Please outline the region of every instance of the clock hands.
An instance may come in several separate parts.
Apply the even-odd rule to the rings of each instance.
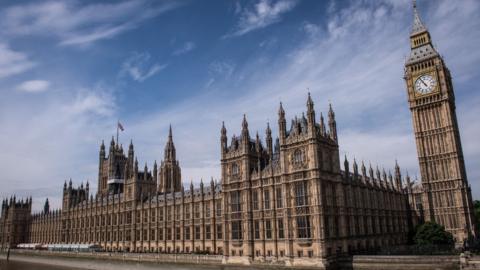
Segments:
[[[423,78],[419,78],[419,80],[426,86],[424,87],[428,87],[428,85],[421,79]]]

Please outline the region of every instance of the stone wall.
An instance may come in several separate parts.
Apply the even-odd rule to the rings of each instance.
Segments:
[[[331,269],[373,270],[378,269],[401,270],[449,270],[472,269],[480,269],[480,257],[466,256],[394,256],[362,255],[339,259],[335,261],[330,261],[326,268]],[[222,255],[172,254],[130,253],[106,253],[108,252],[94,253],[60,252],[21,250],[15,250],[11,252],[12,258],[39,257],[51,257],[57,260],[68,259],[90,259],[107,260],[131,262],[166,263],[215,265],[228,264],[248,264],[240,261],[236,262],[232,260],[226,261]],[[282,268],[288,269],[297,267],[306,268],[324,269],[325,268],[306,264],[304,265],[290,265],[272,261],[259,262],[254,261],[249,265],[247,269]]]

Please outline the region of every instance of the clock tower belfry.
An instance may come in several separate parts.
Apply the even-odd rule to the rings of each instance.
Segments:
[[[452,233],[458,245],[476,235],[473,216],[473,206],[470,187],[467,180],[459,130],[456,116],[454,92],[450,72],[443,59],[432,45],[431,35],[421,20],[416,7],[416,1],[413,1],[414,20],[410,38],[411,53],[405,64],[405,80],[407,85],[409,106],[411,110],[419,163],[423,192],[422,202],[425,221],[434,221],[444,226],[446,230]]]

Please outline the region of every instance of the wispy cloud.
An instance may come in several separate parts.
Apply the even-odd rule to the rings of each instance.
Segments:
[[[0,78],[4,78],[10,76],[22,73],[30,69],[37,64],[33,61],[24,53],[13,50],[6,44],[0,42]]]
[[[141,53],[135,52],[127,59],[126,59],[122,65],[122,69],[120,74],[128,74],[133,80],[141,82],[156,74],[166,68],[168,64],[161,64],[155,63],[151,64],[151,55],[148,53]]]
[[[215,61],[210,66],[210,83],[217,83],[216,89],[229,88],[230,92],[216,92],[204,94],[195,98],[135,121],[138,135],[166,133],[167,125],[155,131],[148,130],[159,119],[168,119],[174,123],[175,137],[179,157],[182,163],[182,174],[187,179],[197,179],[211,175],[219,177],[220,173],[218,137],[221,121],[225,121],[229,136],[240,131],[242,114],[246,112],[251,134],[258,130],[262,135],[268,120],[275,134],[278,104],[282,99],[289,119],[304,112],[307,91],[311,92],[316,104],[317,119],[321,111],[327,111],[329,101],[333,102],[337,117],[341,153],[388,169],[394,166],[395,158],[399,161],[404,173],[408,170],[412,176],[418,173],[418,164],[410,113],[407,102],[405,84],[402,78],[404,57],[409,51],[408,39],[412,15],[410,2],[382,1],[374,5],[353,1],[349,5],[329,14],[322,26],[305,22],[300,28],[306,35],[296,48],[281,58],[277,58],[272,62],[245,61],[252,63],[238,68],[227,62]],[[479,20],[470,12],[450,12],[437,17],[431,9],[422,11],[429,20],[434,41],[440,44],[448,44],[458,38],[468,39],[463,43],[475,45],[480,37]],[[459,108],[469,108],[471,117],[463,117],[459,110],[460,123],[468,123],[469,129],[462,129],[463,143],[467,161],[476,164],[480,155],[478,148],[468,146],[477,144],[475,137],[478,133],[473,115],[480,114],[476,106],[458,103]],[[469,54],[458,54],[458,46],[444,46],[441,53],[456,60],[447,62],[457,74],[469,74],[474,68],[468,63],[479,63],[480,54],[473,52]],[[440,22],[448,22],[456,31],[443,34],[443,26]],[[470,178],[478,178],[480,171],[470,164],[469,169]],[[229,74],[229,80],[215,80],[213,74]],[[439,4],[452,5],[461,10],[465,9],[462,4],[445,1]],[[467,7],[480,12],[480,6],[473,1]],[[156,157],[155,151],[145,148],[145,156]],[[248,78],[239,86],[232,84],[239,77]],[[456,87],[458,93],[466,90],[461,87]],[[479,184],[473,181],[470,183],[478,188]]]
[[[2,166],[0,197],[5,197],[14,194],[21,196],[33,195],[36,200],[35,207],[40,207],[44,198],[48,196],[55,208],[61,205],[61,189],[63,181],[71,177],[75,183],[85,182],[88,178],[95,189],[97,162],[90,159],[93,152],[98,148],[99,140],[109,128],[114,131],[116,103],[113,91],[104,84],[99,83],[89,87],[85,87],[69,84],[67,89],[52,89],[56,94],[51,96],[43,102],[38,102],[39,96],[23,97],[20,101],[12,102],[0,101],[0,114],[9,116],[0,118],[0,124],[4,127],[0,133],[0,143],[3,153],[0,157],[0,162]]]
[[[216,60],[216,61],[211,62],[208,68],[208,72],[209,76],[208,80],[205,86],[207,88],[211,86],[217,81],[221,79],[222,80],[228,79],[231,77],[235,70],[235,64],[230,61],[224,60],[226,61],[220,61]]]
[[[193,42],[190,41],[185,43],[179,48],[177,49],[173,52],[173,55],[179,55],[184,54],[193,50],[196,48],[196,44]]]
[[[260,0],[251,8],[242,8],[238,2],[235,7],[235,12],[240,14],[239,20],[236,27],[229,33],[224,36],[224,38],[239,36],[243,35],[255,30],[263,28],[280,21],[283,14],[293,9],[296,5],[298,1],[290,0],[281,0],[277,1],[265,0]]]
[[[30,81],[25,81],[18,85],[17,88],[20,91],[32,93],[44,92],[44,91],[48,90],[49,85],[50,87],[50,83],[49,81],[41,80],[28,80]]]
[[[373,3],[366,1],[349,1],[347,5],[330,4],[328,13],[322,20],[302,23],[294,28],[305,36],[281,55],[270,55],[263,45],[258,47],[260,53],[249,56],[241,63],[221,59],[206,64],[208,76],[205,80],[215,85],[206,91],[197,91],[189,98],[137,115],[129,113],[122,122],[127,127],[121,135],[120,142],[133,138],[140,163],[161,159],[168,132],[168,124],[172,122],[177,153],[182,169],[182,180],[198,182],[200,178],[220,177],[220,148],[219,139],[221,122],[225,121],[229,137],[240,132],[243,112],[247,114],[251,136],[258,130],[262,137],[268,120],[275,136],[278,129],[276,125],[278,102],[282,100],[289,119],[305,110],[307,90],[312,93],[318,120],[321,111],[326,112],[330,99],[336,112],[341,153],[379,166],[392,167],[397,158],[404,173],[407,169],[413,177],[418,171],[418,163],[403,75],[403,61],[409,50],[408,38],[412,18],[411,1],[384,0]],[[115,97],[106,87],[92,87],[81,90],[76,86],[74,95],[56,97],[45,103],[24,104],[29,100],[22,100],[15,103],[0,100],[0,141],[2,172],[0,195],[33,193],[33,185],[49,188],[38,192],[42,198],[56,196],[55,200],[60,206],[61,186],[64,179],[71,176],[76,183],[89,178],[95,183],[98,167],[96,153],[100,141],[109,131],[114,132],[117,119]],[[469,178],[475,198],[480,196],[480,167],[480,148],[478,143],[480,104],[480,94],[472,87],[479,76],[480,51],[475,48],[480,42],[480,2],[474,0],[433,2],[420,11],[452,73],[456,92],[458,117]],[[146,64],[132,73],[123,73],[134,79],[145,77],[157,63],[148,55]],[[14,181],[18,184],[14,188],[6,184]],[[245,9],[238,9],[239,14],[244,14]],[[27,95],[38,98],[46,95]],[[13,138],[22,143],[11,143]],[[241,84],[234,83],[242,78]],[[257,61],[261,58],[269,61]],[[34,185],[32,179],[38,179]]]
[[[111,38],[128,30],[138,27],[140,23],[179,6],[179,2],[164,2],[157,4],[144,0],[133,1],[133,0],[104,4],[94,4],[82,5],[76,1],[48,1],[40,3],[33,3],[17,5],[7,8],[0,12],[1,17],[0,21],[1,33],[10,36],[53,36],[59,39],[59,45],[79,45],[83,46],[99,40]]]

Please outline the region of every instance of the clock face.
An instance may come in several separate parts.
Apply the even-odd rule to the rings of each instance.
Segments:
[[[427,94],[432,92],[436,84],[436,82],[434,78],[430,75],[423,75],[419,77],[418,77],[416,81],[415,82],[415,89],[418,93],[423,94]]]

